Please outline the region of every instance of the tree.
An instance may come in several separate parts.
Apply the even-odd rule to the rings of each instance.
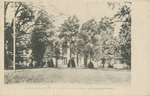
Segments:
[[[120,61],[123,63],[125,63],[129,65],[131,69],[131,28],[127,23],[123,23],[125,24],[122,24],[122,30],[121,30],[119,35],[120,43],[120,54],[121,56]]]
[[[5,1],[4,5],[5,7],[4,13],[5,13],[4,19],[5,23],[5,44],[7,47],[5,51],[5,53],[9,53],[4,55],[6,55],[5,62],[5,64],[7,64],[9,60],[9,57],[11,56],[7,56],[10,52],[13,55],[15,55],[16,53],[17,61],[18,61],[20,57],[19,51],[21,51],[23,47],[24,46],[18,46],[16,45],[20,43],[21,42],[27,42],[22,39],[19,39],[18,41],[19,36],[20,38],[21,36],[26,34],[25,29],[24,25],[25,26],[29,26],[28,25],[34,18],[32,7],[31,5],[23,2],[13,2]],[[15,15],[13,16],[11,21],[7,21],[7,19],[10,19],[9,15],[11,14],[6,11],[10,9],[11,7],[14,11],[13,15]],[[13,46],[17,47],[15,48],[17,49],[21,49],[19,50],[15,50],[15,54],[14,54],[13,50]],[[13,44],[13,40],[14,38],[17,39],[15,43],[15,40]],[[13,38],[13,33],[15,33],[15,36]],[[15,28],[13,31],[14,25],[15,23]],[[10,60],[12,60],[11,57]],[[15,29],[15,32],[14,31]]]
[[[73,46],[74,44],[72,43],[75,43],[77,34],[78,34],[79,30],[79,25],[80,27],[79,23],[79,19],[74,15],[75,16],[70,17],[72,16],[68,17],[68,19],[64,21],[65,22],[61,25],[60,29],[61,33],[60,32],[59,38],[64,40],[64,43],[66,41],[68,43],[70,51],[70,59],[73,52],[73,50],[71,50],[75,47]]]
[[[118,20],[114,21],[115,22],[122,22],[120,31],[119,36],[119,43],[120,47],[119,45],[120,51],[120,59],[121,63],[125,63],[129,65],[131,69],[131,11],[130,7],[131,3],[129,1],[129,5],[126,4],[121,7],[120,10],[118,10],[117,14],[114,15],[114,18]]]
[[[4,64],[5,68],[6,69],[7,69],[13,59],[12,52],[13,54],[13,37],[12,33],[13,35],[13,30],[9,23],[5,22],[5,26],[4,30],[5,34],[5,39],[4,37],[5,41],[5,61],[4,59],[5,63],[4,62],[5,66]]]
[[[98,24],[97,23],[94,19],[90,19],[92,20],[88,20],[87,22],[83,23],[79,34],[79,39],[80,37],[79,44],[78,43],[79,47],[82,47],[79,45],[84,44],[82,46],[84,47],[80,48],[82,49],[82,53],[84,54],[84,64],[86,68],[87,66],[87,57],[88,59],[88,56],[91,63],[91,59],[93,56],[94,51],[93,48],[94,47],[96,42],[97,42],[97,38],[96,40],[95,36],[97,33]]]
[[[61,48],[59,40],[55,40],[55,42],[53,44],[53,57],[55,57],[56,63],[56,69],[58,66],[58,60],[60,56],[61,52],[60,51],[60,46]]]
[[[94,47],[93,46],[94,51],[94,55],[93,56],[95,61],[99,61],[102,60],[103,62],[103,68],[106,60],[111,58],[114,53],[112,52],[114,52],[113,48],[114,50],[113,46],[116,44],[112,41],[114,41],[114,35],[113,37],[114,31],[114,27],[113,29],[112,23],[110,19],[106,17],[104,17],[104,19],[103,17],[99,23],[98,28],[98,29],[97,33],[99,33],[95,35],[95,38],[97,38],[98,42],[97,41]]]
[[[37,65],[35,66],[39,66],[37,67],[41,66],[42,61],[44,54],[46,50],[46,47],[48,43],[49,41],[50,43],[49,38],[51,38],[53,35],[52,36],[53,32],[54,31],[50,30],[54,28],[53,22],[46,11],[44,9],[40,9],[42,10],[39,10],[38,15],[36,19],[34,24],[35,26],[33,30],[31,42],[32,44],[32,51],[34,59],[35,60],[37,61]]]
[[[50,36],[46,38],[48,39],[45,41],[46,47],[46,51],[44,55],[46,56],[44,57],[53,58],[54,56],[55,60],[55,65],[57,66],[55,66],[57,69],[58,65],[58,59],[60,58],[60,54],[62,54],[60,50],[60,49],[62,46],[61,47],[62,42],[61,41],[57,35],[58,34],[52,34],[54,32],[57,32],[56,31],[55,29],[53,32],[52,31],[50,35],[49,33]]]

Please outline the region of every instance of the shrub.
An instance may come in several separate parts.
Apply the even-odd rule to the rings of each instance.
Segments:
[[[94,65],[91,60],[88,65],[88,68],[94,68]]]

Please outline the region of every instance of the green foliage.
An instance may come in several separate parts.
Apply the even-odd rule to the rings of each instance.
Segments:
[[[18,35],[22,34],[19,32],[23,30],[25,31],[25,28],[23,27],[28,27],[28,23],[29,25],[34,19],[35,18],[33,9],[32,5],[26,4],[28,3],[20,2],[15,2],[16,11],[15,14],[15,18],[16,16],[15,20],[16,26],[17,35]]]
[[[79,30],[78,31],[79,27],[79,20],[75,15],[73,16],[71,18],[71,16],[67,18],[69,19],[65,20],[60,29],[61,29],[62,35],[61,33],[60,37],[63,36],[61,37],[68,36],[70,37],[76,35],[77,34]]]
[[[28,3],[20,2],[15,2],[15,24],[16,30],[15,28],[16,40],[16,62],[19,62],[20,60],[22,61],[26,59],[26,56],[23,55],[24,51],[26,52],[24,53],[27,53],[29,48],[31,48],[30,46],[31,42],[30,44],[31,40],[30,42],[31,35],[30,34],[26,32],[26,28],[31,25],[29,24],[32,23],[34,19],[35,15],[34,17],[34,13],[32,5],[26,4]],[[25,59],[22,58],[24,58],[25,56]]]
[[[25,29],[26,31],[25,27],[28,27],[28,24],[30,24],[34,18],[34,13],[32,9],[32,6],[27,4],[28,3],[20,2],[16,2],[12,3],[14,2],[5,1],[5,17],[4,15],[5,19],[5,27],[4,25],[5,33],[5,44],[7,47],[6,49],[5,47],[5,52],[7,53],[11,53],[11,57],[10,54],[8,55],[10,56],[6,56],[6,59],[4,59],[8,61],[12,60],[13,46],[13,27],[15,22],[15,34],[16,34],[14,38],[16,38],[16,61],[18,62],[19,58],[20,60],[22,56],[21,52],[22,53],[21,51],[26,50],[29,46],[29,36],[25,36],[27,35]],[[10,6],[14,6],[13,9],[15,10],[13,14],[15,16],[13,17],[11,22],[6,21],[8,16],[9,15],[10,15],[7,11],[9,7]],[[9,54],[5,54],[7,55]]]
[[[102,58],[106,58],[106,59],[111,57],[114,53],[114,52],[113,48],[116,43],[114,43],[115,41],[114,42],[115,38],[114,40],[115,37],[113,36],[114,32],[114,29],[112,23],[110,19],[106,17],[102,18],[100,22],[99,22],[97,35],[95,35],[95,38],[99,41],[95,44],[94,48],[95,52],[93,56],[94,56],[94,60],[97,61],[101,60]]]
[[[117,18],[123,22],[127,22],[131,24],[131,11],[130,6],[124,5],[118,10],[117,14],[114,15],[114,18]],[[130,26],[131,26],[131,25],[130,24]]]
[[[91,62],[92,57],[93,59],[93,55],[95,52],[94,47],[98,40],[95,38],[97,37],[95,37],[98,32],[97,33],[98,29],[98,25],[97,23],[94,19],[90,19],[92,20],[89,20],[86,22],[82,24],[80,32],[78,36],[80,37],[78,37],[79,39],[78,44],[78,48],[80,53],[78,53],[82,56],[83,54],[84,58],[84,64],[86,68],[87,65],[87,58],[89,58]]]
[[[38,11],[37,17],[35,21],[35,25],[37,25],[36,28],[37,29],[41,29],[39,30],[43,29],[44,30],[49,29],[54,27],[53,23],[51,23],[55,21],[49,16],[49,15],[46,11],[45,9],[42,9]]]
[[[120,56],[121,56],[120,60],[122,63],[126,63],[127,64],[131,67],[131,11],[130,6],[124,5],[115,16],[119,18],[120,21],[121,19],[123,23],[122,23],[119,35],[120,52]]]
[[[52,39],[49,38],[52,38],[53,34],[52,30],[49,29],[52,29],[54,27],[52,23],[53,21],[50,20],[48,13],[44,10],[43,9],[38,12],[38,16],[35,21],[35,26],[33,30],[31,42],[32,44],[32,53],[34,58],[37,62],[37,66],[40,66],[42,62],[43,57],[46,50],[46,48],[49,44],[53,44],[51,43]]]
[[[122,62],[120,63],[125,63],[129,65],[131,69],[131,7],[130,7],[132,3],[130,2],[125,2],[120,6],[119,6],[118,11],[114,16],[113,18],[112,16],[112,21],[114,24],[121,23],[121,26],[119,34],[115,48],[116,52],[115,51],[116,57]],[[115,8],[116,6],[120,5],[120,3],[116,4],[118,3],[112,3],[111,6],[112,4]]]
[[[13,48],[13,37],[12,33],[13,35],[13,30],[9,23],[7,22],[5,22],[4,25],[5,25],[4,30],[5,34],[4,32],[5,38],[4,39],[5,43],[4,41],[5,46],[5,50],[4,48],[5,54],[5,61],[4,59],[5,64],[4,65],[6,69],[7,69],[13,59],[13,54],[12,56]]]
[[[120,59],[122,63],[126,63],[126,64],[130,65],[131,68],[131,26],[130,28],[128,23],[123,23],[122,26],[122,28],[119,35],[120,43],[120,51],[121,49],[120,53],[121,57]]]
[[[40,66],[40,64],[42,60],[44,53],[46,50],[45,44],[42,40],[42,38],[47,34],[43,32],[41,32],[35,31],[37,32],[33,32],[32,37],[32,41],[31,39],[32,45],[32,50],[34,59],[38,62],[38,65],[36,66]]]
[[[71,54],[75,53],[75,50],[76,46],[75,48],[76,43],[76,39],[78,38],[76,38],[79,31],[79,25],[80,27],[79,22],[79,20],[75,15],[73,16],[68,17],[68,19],[64,21],[65,22],[61,25],[60,29],[61,33],[60,32],[59,38],[61,39],[68,44],[69,44],[70,52],[70,57],[71,55]]]
[[[5,26],[4,30],[5,34],[5,43],[6,51],[12,52],[13,50],[13,37],[12,33],[13,35],[13,30],[9,23],[5,22]]]
[[[31,47],[32,51],[33,58],[38,62],[37,66],[40,66],[43,58],[46,54],[48,58],[49,57],[55,57],[57,61],[62,53],[60,52],[61,47],[64,48],[69,48],[70,50],[70,55],[75,54],[80,56],[84,56],[86,64],[88,57],[91,61],[92,58],[94,61],[99,61],[105,58],[106,60],[109,59],[119,59],[123,63],[125,63],[131,66],[131,11],[130,6],[126,5],[126,4],[122,6],[118,10],[118,11],[112,18],[104,17],[98,22],[93,19],[89,20],[86,22],[82,24],[81,29],[80,26],[79,20],[75,15],[67,18],[60,27],[58,31],[56,29],[55,31],[55,26],[53,24],[54,20],[47,12],[44,8],[39,9],[34,11],[34,7],[30,4],[29,4],[22,2],[6,2],[4,3],[5,9],[5,24],[4,28],[5,34],[5,62],[11,60],[12,60],[13,46],[13,26],[15,22],[16,42],[16,52],[17,62],[22,59],[23,55],[23,51],[27,52]],[[11,22],[8,22],[6,17],[10,14],[6,14],[9,7],[7,7],[13,4],[15,5],[14,10],[15,8],[14,17]],[[115,28],[118,22],[121,24],[120,32],[119,33],[118,37],[114,35]],[[113,9],[121,5],[118,3],[107,3],[110,4],[108,5],[113,7]],[[56,34],[60,31],[60,34]]]

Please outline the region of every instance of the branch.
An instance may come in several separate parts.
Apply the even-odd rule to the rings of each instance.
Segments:
[[[128,21],[124,21],[118,20],[111,23],[122,22],[126,22]]]
[[[18,31],[20,31],[20,28],[25,24],[29,22],[27,19],[25,22],[20,25],[19,24]]]
[[[20,8],[22,4],[21,2],[17,9],[15,13],[15,18],[17,14],[22,10],[24,9],[22,8],[21,10]],[[20,9],[20,10],[19,11],[19,9]]]
[[[25,32],[27,32],[29,29],[30,28],[36,25],[44,25],[42,24],[33,24],[31,25],[27,28]]]
[[[27,32],[29,29],[30,28],[36,25],[37,24],[33,24],[31,25],[27,28],[25,32]]]
[[[5,1],[4,5],[5,3],[5,16],[6,14],[6,13],[8,6],[11,2],[9,2]]]
[[[15,19],[12,19],[11,26],[13,29],[14,20]]]

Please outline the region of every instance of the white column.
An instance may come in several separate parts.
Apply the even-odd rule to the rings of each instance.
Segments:
[[[16,35],[15,28],[16,30],[15,25],[15,2],[13,1],[14,14],[13,29],[13,70],[17,69],[15,68],[16,56],[14,55],[16,55],[15,51],[16,41]]]
[[[70,58],[70,47],[68,47],[67,50],[67,60],[69,60]],[[68,45],[69,46],[70,46],[69,42]],[[67,61],[67,62],[68,62],[69,61]]]

